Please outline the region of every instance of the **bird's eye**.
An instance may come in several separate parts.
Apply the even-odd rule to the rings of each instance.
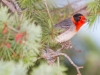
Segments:
[[[81,20],[81,17],[78,17],[78,20]]]
[[[78,18],[81,19],[81,16]]]

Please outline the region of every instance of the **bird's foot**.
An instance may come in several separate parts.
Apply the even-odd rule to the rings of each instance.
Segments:
[[[67,49],[72,48],[78,52],[81,52],[81,50],[76,49],[73,45],[72,47],[71,41],[68,41],[60,43],[63,49]]]
[[[78,52],[78,53],[82,51],[77,49],[73,46],[70,46],[70,48],[72,48]]]
[[[62,47],[62,48],[66,49],[70,48],[71,44],[71,41],[68,41],[60,43]]]

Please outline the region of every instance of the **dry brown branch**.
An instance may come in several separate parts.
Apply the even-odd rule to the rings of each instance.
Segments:
[[[71,59],[67,54],[62,53],[58,53],[58,55],[61,55],[67,58],[70,62],[76,69],[78,73],[77,75],[82,75],[80,71],[81,68],[83,68],[83,66],[78,67]]]
[[[85,5],[80,8],[74,11],[74,13],[76,13],[88,7],[86,6],[88,5]]]
[[[46,7],[46,9],[48,13],[49,17],[53,24],[54,24],[52,20],[52,19],[48,6],[46,0],[44,0],[44,3]]]
[[[22,12],[22,11],[17,2],[15,1],[17,0],[12,0],[12,1],[16,8],[17,12]]]
[[[67,8],[67,7],[72,5],[76,3],[81,1],[82,0],[77,0],[71,3],[69,3],[63,7],[56,9],[55,9],[50,12],[56,12],[60,10],[60,9],[64,9]]]
[[[44,0],[44,3],[46,7],[46,9],[51,20],[51,18],[50,12],[46,1],[46,0]]]
[[[73,13],[68,16],[71,16],[76,13],[80,12],[84,15],[84,12],[82,10],[86,11],[85,13],[86,17],[88,14],[87,10],[86,10],[87,6],[86,4],[82,5],[83,6],[76,8],[78,9],[73,8],[72,5],[82,1],[83,0],[77,0],[71,3],[69,3],[65,6],[61,8],[57,8],[57,9],[50,11],[55,13],[62,9],[65,9],[70,6],[73,10]],[[82,11],[83,12],[81,12],[81,11]]]
[[[56,59],[57,59],[58,66],[59,68],[60,63],[59,65],[60,60],[59,62],[59,56],[63,56],[67,58],[71,64],[75,67],[78,73],[77,75],[82,75],[80,71],[81,68],[83,68],[83,66],[80,66],[80,67],[75,64],[67,54],[63,53],[60,52],[66,47],[63,47],[59,49],[55,52],[53,51],[55,50],[53,50],[48,47],[46,50],[46,51],[43,52],[42,57],[42,58],[46,59],[49,64],[52,65],[53,65]],[[68,47],[69,49],[69,44]]]
[[[60,59],[61,58],[57,57],[57,62],[59,68],[60,65]]]
[[[14,13],[17,12],[19,16],[22,11],[18,4],[17,4],[16,0],[2,0],[3,3],[7,6],[8,6],[8,7],[11,11],[12,12]]]
[[[74,4],[83,0],[75,0],[75,1],[71,3],[67,2],[69,3],[65,6],[60,9],[65,8]]]
[[[13,13],[17,12],[15,7],[12,3],[7,0],[2,0],[3,3],[7,6],[8,6],[8,7]]]
[[[67,54],[63,53],[54,52],[56,53],[52,54],[44,53],[46,54],[41,56],[47,60],[47,61],[50,65],[54,64],[55,59],[57,59],[57,57],[61,56],[61,55],[67,58],[71,64],[75,67],[78,73],[77,75],[82,75],[80,71],[81,68],[83,68],[83,66],[80,66],[80,67],[75,64]],[[49,61],[50,62],[48,62],[48,61]],[[58,66],[59,66],[59,65],[58,64]]]

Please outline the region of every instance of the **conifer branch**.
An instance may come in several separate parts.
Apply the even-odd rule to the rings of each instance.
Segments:
[[[9,26],[7,27],[13,31],[18,33],[20,31],[12,27]]]
[[[62,53],[58,53],[58,55],[61,55],[67,58],[70,62],[76,69],[78,73],[77,75],[82,75],[80,71],[81,68],[83,68],[83,66],[80,66],[80,67],[75,64],[67,54]]]
[[[78,9],[73,12],[76,13],[88,7],[86,6],[88,5],[84,5]]]
[[[71,3],[67,2],[69,3],[63,7],[60,7],[62,8],[52,10],[52,12],[55,12],[61,10],[59,9],[63,9],[67,8],[67,7],[72,5],[78,2],[83,1],[81,0],[76,0]]]
[[[60,65],[60,59],[61,58],[57,57],[57,62],[59,68]]]
[[[44,0],[44,3],[46,7],[46,9],[48,13],[49,17],[53,24],[54,24],[52,20],[52,18],[50,13],[49,8],[47,4],[46,0]]]
[[[3,3],[7,6],[8,6],[8,7],[11,11],[11,12],[15,13],[16,12],[16,8],[15,7],[11,2],[11,1],[6,0],[2,0]]]
[[[8,6],[8,7],[11,11],[12,12],[14,13],[17,12],[19,16],[22,11],[18,4],[17,4],[16,0],[2,0],[3,3],[7,6]]]
[[[44,3],[46,7],[46,9],[51,20],[51,18],[50,12],[46,1],[46,0],[44,0]]]
[[[15,1],[17,0],[12,0],[12,1],[16,8],[17,12],[22,12],[22,11],[17,2]]]
[[[61,53],[62,50],[66,47],[59,48],[55,53],[54,50],[51,49],[49,47],[46,49],[46,51],[44,51],[41,57],[47,60],[47,61],[51,65],[54,64],[55,60],[57,59],[58,68],[60,64],[59,64],[59,56],[63,56],[66,57],[69,61],[75,67],[78,73],[77,75],[82,75],[80,71],[81,68],[83,68],[83,66],[81,66],[80,67],[76,65],[71,59],[71,58],[66,54],[65,53]],[[67,46],[68,46],[67,49],[70,48],[70,46],[71,44],[70,44],[70,41],[68,43],[69,43]],[[47,50],[49,50],[47,51]],[[65,46],[65,45],[64,45]],[[48,51],[49,51],[49,52]],[[79,51],[78,52],[79,52]]]

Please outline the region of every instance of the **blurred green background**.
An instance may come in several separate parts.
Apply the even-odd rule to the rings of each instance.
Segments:
[[[67,54],[68,54],[75,63],[76,64],[79,66],[85,66],[83,67],[85,68],[81,69],[82,75],[100,75],[99,68],[100,70],[100,61],[99,57],[100,51],[100,24],[99,26],[100,22],[100,16],[98,16],[95,22],[92,26],[93,27],[89,27],[89,24],[87,23],[79,30],[78,34],[77,34],[71,39],[72,43],[72,44],[77,50],[81,50],[81,52],[80,53],[76,51],[74,49],[70,49],[63,52]],[[46,1],[50,4],[49,5],[51,4],[51,6],[54,5],[58,7],[58,8],[65,7],[65,10],[53,9],[51,10],[52,14],[53,18],[52,18],[55,22],[56,23],[64,18],[68,17],[72,15],[73,11],[68,11],[72,9],[70,8],[75,6],[73,3],[72,6],[67,7],[66,5],[72,3],[76,1],[78,1],[78,0],[48,0]],[[23,4],[22,2],[24,9],[27,8],[30,10],[25,10],[26,12],[28,11],[27,16],[30,17],[30,16],[36,18],[36,20],[40,20],[39,21],[44,27],[45,29],[45,26],[48,32],[49,25],[51,25],[52,24],[50,20],[51,19],[48,19],[48,16],[46,12],[44,11],[45,12],[40,11],[42,9],[40,7],[38,12],[37,10],[36,12],[35,10],[35,14],[33,14],[33,10],[34,10],[32,6],[31,7],[31,2],[32,0],[28,1],[29,0],[26,0],[26,6],[24,8],[24,2]],[[71,64],[66,58],[62,57],[60,57],[61,63],[60,61],[61,65],[64,63],[64,67],[65,66],[69,69],[66,71],[66,75],[77,75],[77,73],[76,68],[71,65]],[[44,65],[39,67],[40,70],[38,70],[38,68],[36,73],[38,74],[36,75],[40,75],[38,73],[43,73],[47,74],[45,72],[45,69],[49,71],[53,70],[55,69],[57,73],[58,72],[61,70],[58,70],[54,68],[52,69],[53,68],[46,65]],[[27,69],[25,68],[21,69],[21,67],[19,67],[19,66],[23,64],[19,63],[21,64],[17,67],[17,68],[14,67],[11,67],[11,69],[7,68],[8,70],[12,70],[13,68],[16,72],[16,70],[18,68],[19,74],[22,69],[23,71],[21,72],[25,73],[28,71],[24,71]],[[79,1],[83,1],[78,3],[77,4],[76,8],[77,10],[78,8],[77,6],[80,5],[80,6],[87,3],[87,2],[92,1],[94,0],[80,0]],[[29,57],[31,61],[32,61],[32,65],[33,65],[33,62],[31,59],[29,55],[31,54],[28,55],[27,54],[28,58],[25,59],[29,60]],[[40,64],[36,62],[37,63],[34,63],[38,65],[33,66],[32,66],[32,70],[33,69],[37,66]],[[10,63],[10,65],[15,66],[15,64]],[[20,1],[20,5],[23,0],[17,0]],[[47,39],[49,35],[47,31]],[[38,2],[38,0],[33,0],[34,1]],[[69,14],[65,14],[66,11]],[[38,10],[38,7],[35,9]],[[48,24],[47,28],[45,25],[47,25]],[[1,67],[3,62],[2,61],[1,65]],[[54,10],[56,11],[53,12],[52,11]],[[29,72],[31,71],[29,68]],[[57,17],[61,16],[60,17],[60,18]],[[42,31],[45,32],[45,30]],[[36,60],[37,59],[33,60],[36,61]],[[55,15],[55,17],[53,16],[54,15]],[[44,40],[46,41],[45,38]],[[34,54],[36,53],[31,53]],[[4,65],[3,67],[5,67]],[[0,68],[2,69],[2,67]],[[0,71],[2,71],[1,69]],[[44,70],[43,72],[42,71],[43,70]],[[5,71],[4,73],[6,73]],[[25,75],[24,73],[23,75]],[[27,3],[28,2],[30,3]],[[44,6],[43,7],[44,9]],[[59,11],[61,12],[58,12]],[[50,24],[49,22],[50,21]],[[33,36],[33,33],[32,34]],[[8,64],[9,66],[9,63]],[[44,66],[46,67],[43,67]],[[48,69],[49,68],[51,69]],[[41,72],[40,71],[41,69]]]

